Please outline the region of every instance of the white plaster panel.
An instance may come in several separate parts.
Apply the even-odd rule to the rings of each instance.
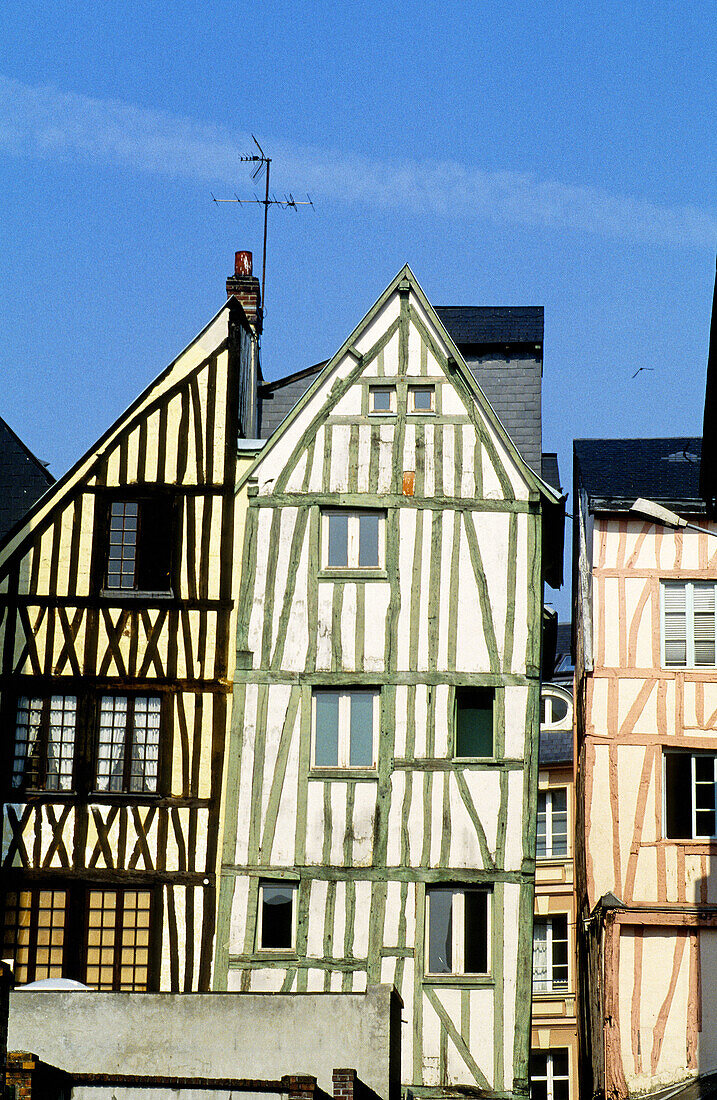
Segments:
[[[318,600],[316,666],[317,670],[330,670],[332,658],[332,609],[334,585],[330,583],[318,583]]]
[[[377,312],[370,322],[365,326],[357,337],[355,345],[360,354],[365,356],[382,335],[399,316],[399,292],[395,291]],[[396,334],[394,339],[398,339]]]
[[[450,688],[445,684],[439,684],[432,688],[434,712],[434,755],[438,758],[450,757],[452,746],[452,716],[449,711]]]
[[[356,651],[357,587],[355,583],[346,583],[343,587],[343,597],[341,621],[341,661],[342,669],[346,671],[356,671]]]
[[[401,843],[406,777],[407,773],[403,770],[394,770],[391,775],[391,794],[387,835],[387,865],[392,866],[398,866],[401,862]]]
[[[445,416],[456,416],[467,415],[467,410],[463,400],[454,386],[448,381],[441,385],[441,395],[442,411]]]
[[[523,685],[506,685],[504,692],[505,724],[505,755],[510,758],[522,758],[525,750],[525,737],[526,711],[528,700],[528,687]]]
[[[375,783],[362,782],[355,785],[353,820],[353,837],[352,854],[354,866],[370,866],[373,858],[373,830],[374,824],[377,788]]]
[[[458,603],[457,624],[456,669],[466,672],[490,671],[490,661],[482,625],[483,618],[465,531],[462,528],[460,543],[459,589],[460,597]]]
[[[282,785],[274,839],[270,856],[273,865],[293,866],[295,862],[295,835],[298,800],[300,732],[301,722],[301,705],[299,705],[295,718],[284,780]]]
[[[331,831],[330,862],[336,866],[343,866],[345,862],[344,855],[344,843],[347,827],[347,784],[335,781],[330,784],[331,819]]]
[[[455,434],[456,428],[451,424],[446,424],[442,426],[443,464],[443,481],[442,492],[447,498],[455,495],[456,474],[455,463]],[[447,391],[448,387],[443,387],[443,391]]]
[[[362,424],[359,426],[358,449],[358,459],[357,488],[359,493],[365,493],[369,491],[369,469],[371,445],[371,429],[369,424]]]
[[[462,432],[462,465],[460,473],[460,484],[459,495],[463,498],[471,498],[476,495],[474,462],[475,458],[476,432],[471,424],[459,426],[458,431]]]
[[[361,416],[362,412],[362,406],[363,386],[359,383],[351,386],[334,405],[330,411],[332,416]]]
[[[307,523],[307,532],[302,543],[298,562],[292,563],[289,567],[296,570],[295,588],[285,634],[282,667],[287,670],[299,672],[305,668],[309,640],[308,611],[309,540]],[[315,562],[310,567],[315,570]]]
[[[399,557],[399,581],[401,598],[398,621],[396,625],[397,645],[397,668],[404,670],[409,668],[409,656],[411,640],[411,600],[418,595],[413,579],[413,562],[418,509],[400,508],[398,517],[399,543],[398,551]],[[403,754],[397,750],[398,756]]]
[[[390,585],[385,582],[373,582],[365,586],[365,626],[364,649],[364,668],[366,672],[383,671],[385,663],[385,627],[390,599]]]
[[[314,880],[303,884],[303,888],[310,889],[310,897],[308,909],[309,918],[308,922],[306,952],[307,956],[317,958],[324,957],[323,944],[325,927],[325,915],[327,911],[327,901],[328,881]]]
[[[608,890],[614,889],[612,834],[612,823],[609,808],[611,804],[609,781],[608,750],[605,745],[596,745],[594,762],[592,770],[592,798],[590,804],[586,843],[588,859],[592,864],[594,877],[594,896],[590,900],[591,905]]]
[[[329,491],[334,492],[346,492],[348,488],[350,425],[336,425],[331,426],[329,434],[331,450],[330,460]]]
[[[444,671],[448,668],[449,614],[451,595],[451,565],[453,553],[453,530],[457,517],[455,512],[446,509],[442,512],[434,512],[434,522],[439,523],[441,528],[440,565],[440,573],[443,583],[439,583],[438,596],[438,636],[437,669]]]
[[[394,755],[398,758],[404,758],[406,751],[406,745],[407,723],[409,719],[413,723],[413,714],[408,715],[408,690],[406,685],[397,685],[395,691],[394,738]]]
[[[241,737],[241,755],[238,779],[238,796],[237,815],[240,826],[236,832],[235,860],[236,864],[245,865],[248,861],[248,829],[240,824],[249,822],[252,810],[252,774],[254,755],[258,693],[257,685],[247,684],[245,688],[244,728]]]
[[[431,423],[427,423],[424,428],[424,494],[427,499],[432,498],[435,494],[436,490],[435,483],[435,426]]]
[[[306,861],[309,866],[323,863],[323,844],[325,824],[324,813],[324,797],[323,782],[309,781],[307,789],[306,838]]]

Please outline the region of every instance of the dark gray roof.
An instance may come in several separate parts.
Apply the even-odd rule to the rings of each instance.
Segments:
[[[456,344],[461,348],[466,345],[542,344],[544,329],[544,308],[540,306],[437,306],[436,312]]]
[[[556,649],[558,656],[570,654],[571,648],[571,622],[559,622],[557,626],[557,632]]]
[[[308,389],[317,374],[325,364],[325,361],[304,370],[274,381],[260,385],[258,389],[259,405],[259,419],[258,436],[262,439],[269,438]]]
[[[565,730],[541,730],[540,734],[539,757],[539,764],[545,766],[549,765],[572,764],[573,760],[573,734],[571,729]]]
[[[557,453],[542,453],[542,479],[557,490],[561,490]]]
[[[586,439],[574,441],[574,469],[577,485],[585,490],[591,503],[596,506],[628,507],[638,497],[685,506],[701,512],[704,508],[699,492],[701,437],[676,437],[643,439]]]
[[[0,540],[18,522],[32,505],[48,488],[54,482],[54,478],[38,459],[28,449],[4,421],[0,417]]]

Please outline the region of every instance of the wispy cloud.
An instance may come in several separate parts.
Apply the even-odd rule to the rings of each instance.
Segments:
[[[692,206],[667,206],[593,187],[572,185],[526,173],[486,171],[456,162],[420,161],[399,164],[274,141],[270,145],[275,164],[274,178],[280,191],[284,181],[323,200],[453,218],[461,221],[488,220],[528,226],[586,231],[599,235],[649,243],[712,248],[717,244],[717,212]],[[0,151],[7,155],[115,165],[139,171],[235,188],[239,174],[237,155],[251,146],[250,134],[112,100],[100,100],[48,87],[31,86],[0,76]]]

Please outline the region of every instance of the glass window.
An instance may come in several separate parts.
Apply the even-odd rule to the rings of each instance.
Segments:
[[[161,717],[161,700],[159,696],[126,696],[106,695],[101,697],[96,774],[96,791],[134,793],[155,793],[158,788],[158,772]]]
[[[471,687],[457,687],[455,693],[455,754],[457,758],[493,757],[493,724],[494,692],[493,688]]]
[[[380,414],[389,415],[395,413],[396,409],[396,393],[395,386],[377,386],[369,386],[369,412],[375,414]]]
[[[711,839],[717,835],[717,755],[706,753],[693,754],[682,752],[667,752],[665,756],[665,833],[668,838],[675,839],[704,838]]]
[[[326,510],[323,514],[324,567],[335,569],[374,569],[383,567],[385,552],[385,512],[364,510],[354,511],[344,510]]]
[[[342,689],[344,690],[315,689],[313,693],[313,713],[314,745],[313,762],[315,767],[347,768],[370,768],[376,765],[376,746],[379,721],[379,690],[374,688]]]
[[[427,969],[429,974],[486,974],[489,969],[489,890],[477,887],[432,887],[427,890]]]
[[[529,1072],[531,1100],[569,1100],[569,1058],[567,1049],[555,1049],[546,1051],[532,1051],[530,1058],[530,1068]]]
[[[432,413],[434,409],[435,386],[431,385],[412,385],[408,387],[408,412],[419,413]]]
[[[568,990],[568,922],[567,913],[554,916],[534,919],[533,948],[533,993],[557,992]]]
[[[295,907],[296,885],[289,883],[276,883],[266,882],[260,884],[259,899],[260,906],[258,936],[258,946],[260,950],[294,950]]]
[[[536,853],[537,858],[550,858],[567,856],[567,788],[557,788],[546,791],[539,791],[538,800],[537,834]]]
[[[171,567],[174,532],[174,511],[171,499],[159,494],[151,498],[128,500],[110,500],[108,506],[108,539],[104,585],[107,590],[123,593],[134,591],[165,593],[171,591]]]
[[[148,988],[151,909],[151,892],[144,890],[114,890],[92,889],[88,893],[85,972],[84,979],[87,985],[100,990],[144,991]]]
[[[77,708],[77,697],[73,695],[54,695],[49,697],[20,696],[17,703],[12,773],[12,786],[17,789],[24,788],[61,791],[73,789],[73,775]]]
[[[666,667],[715,667],[716,645],[715,582],[698,582],[676,581],[662,583],[662,628],[663,662]]]
[[[34,889],[11,891],[5,894],[4,919],[3,957],[11,959],[16,982],[22,984],[42,979],[62,977],[63,973],[67,898],[65,890]]]

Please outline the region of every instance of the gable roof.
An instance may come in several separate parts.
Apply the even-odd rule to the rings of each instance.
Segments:
[[[45,521],[56,504],[67,490],[85,476],[100,455],[113,444],[119,434],[135,419],[144,415],[148,404],[178,379],[171,377],[185,356],[192,352],[200,362],[226,339],[232,322],[237,322],[246,329],[251,330],[243,308],[237,299],[229,297],[214,316],[174,359],[148,385],[63,476],[53,483],[51,491],[46,493],[8,530],[0,535],[0,561],[5,561],[16,551],[34,525]]]
[[[46,491],[54,482],[54,478],[43,464],[38,460],[1,417],[0,419],[0,540],[25,515],[28,510]]]
[[[407,263],[398,273],[334,355],[313,378],[302,397],[276,430],[253,464],[246,471],[240,484],[252,477],[257,466],[264,461],[276,443],[288,429],[313,393],[350,349],[362,331],[379,312],[383,306],[405,280],[418,299],[421,306],[440,334],[449,349],[449,355],[481,409],[530,487],[541,494],[547,503],[557,505],[561,500],[560,493],[547,484],[525,461],[479,385],[455,342],[426,296]]]
[[[699,479],[702,442],[699,436],[670,438],[626,439],[583,439],[574,441],[574,472],[577,485],[585,491],[594,510],[628,510],[639,496],[677,506],[677,510],[704,512],[705,506],[699,492]]]

